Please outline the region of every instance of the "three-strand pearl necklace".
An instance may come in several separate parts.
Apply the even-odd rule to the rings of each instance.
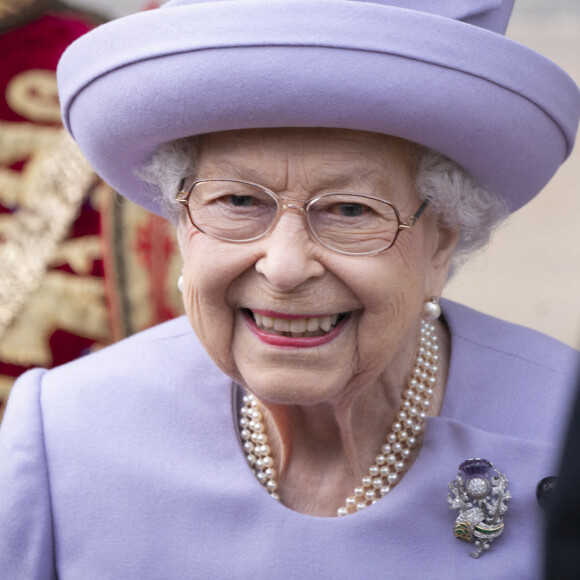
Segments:
[[[422,320],[419,343],[414,367],[403,395],[403,401],[380,452],[359,486],[355,488],[352,496],[346,498],[345,505],[338,509],[337,516],[344,516],[374,504],[397,484],[413,451],[418,443],[418,437],[422,432],[435,387],[439,359],[437,339],[433,322]],[[261,404],[254,395],[247,393],[243,399],[243,405],[240,411],[240,432],[248,462],[260,483],[265,487],[272,497],[278,500],[276,473],[268,444],[268,439],[262,419]]]

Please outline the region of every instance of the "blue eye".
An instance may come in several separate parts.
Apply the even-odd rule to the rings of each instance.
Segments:
[[[343,203],[341,204],[337,204],[335,211],[341,215],[345,217],[356,217],[360,216],[364,213],[367,208],[363,204],[349,203]]]
[[[248,207],[252,206],[255,202],[255,198],[253,196],[241,195],[229,195],[228,202],[232,205],[238,207]]]

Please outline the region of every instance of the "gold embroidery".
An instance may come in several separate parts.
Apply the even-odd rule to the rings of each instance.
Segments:
[[[0,375],[0,401],[7,400],[10,391],[15,381],[12,377],[7,377],[3,375]]]
[[[8,106],[16,113],[34,122],[41,122],[60,123],[61,117],[58,99],[58,91],[55,71],[36,69],[30,69],[19,74],[12,78],[7,86],[5,96]]]
[[[9,165],[17,161],[25,160],[37,152],[53,146],[55,139],[63,129],[60,127],[52,127],[36,125],[27,122],[17,123],[2,121],[0,119],[0,163]]]
[[[8,15],[12,15],[25,10],[35,3],[36,0],[0,0],[0,18]]]
[[[6,332],[0,345],[0,360],[21,366],[52,366],[52,357],[49,340],[52,332],[58,328],[80,336],[106,343],[110,342],[108,312],[105,297],[104,279],[90,276],[82,277],[59,271],[49,271],[45,276],[39,290],[30,297],[25,308],[21,311],[14,323]]]
[[[54,140],[58,135],[62,129],[59,127],[44,127],[40,125],[33,125],[30,123],[10,123],[6,121],[0,121],[0,163],[8,165],[17,161],[23,161],[35,153],[44,149],[52,147]]]
[[[8,377],[0,374],[0,423],[1,423],[5,408],[6,404],[10,391],[15,381],[12,377]]]
[[[7,230],[8,229],[11,222],[11,214],[0,213],[0,239],[2,238],[3,232]]]
[[[29,170],[29,165],[40,152],[47,150],[51,151],[62,130],[61,128],[35,126],[29,123],[10,123],[0,121],[0,164],[7,166],[19,161],[25,161],[30,159],[21,172],[0,167],[0,204],[12,210],[16,209],[19,205],[26,205],[28,197],[38,197],[38,189],[43,184],[33,183],[37,172]]]
[[[56,250],[56,254],[51,262],[51,266],[55,266],[68,264],[76,274],[83,276],[89,275],[92,269],[94,261],[102,258],[102,250],[100,237],[96,235],[89,235],[67,240]]]
[[[17,314],[27,303],[31,294],[39,287],[48,265],[61,241],[65,236],[74,220],[85,196],[94,182],[95,175],[71,138],[62,130],[50,150],[37,155],[27,166],[27,178],[38,187],[42,186],[42,192],[35,190],[23,198],[20,209],[13,214],[8,230],[4,234],[4,241],[0,246],[0,269],[2,273],[0,280],[0,338],[12,322]]]

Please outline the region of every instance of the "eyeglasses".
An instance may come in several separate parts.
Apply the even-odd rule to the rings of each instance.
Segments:
[[[224,241],[235,243],[246,243],[260,239],[272,231],[285,210],[294,210],[305,215],[308,229],[311,236],[317,243],[335,252],[346,255],[371,255],[383,252],[392,247],[401,231],[411,229],[429,203],[425,200],[416,212],[403,221],[395,205],[378,197],[347,193],[325,193],[304,202],[281,197],[264,187],[251,182],[229,179],[207,179],[195,181],[187,191],[183,191],[183,179],[175,200],[186,208],[191,223],[201,232]]]

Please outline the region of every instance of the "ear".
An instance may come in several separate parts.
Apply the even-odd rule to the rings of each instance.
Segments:
[[[443,229],[436,226],[436,234],[435,238],[436,242],[433,247],[429,269],[429,274],[426,281],[427,283],[426,291],[428,295],[426,299],[432,296],[441,296],[444,287],[447,281],[452,260],[459,237],[459,231]]]

